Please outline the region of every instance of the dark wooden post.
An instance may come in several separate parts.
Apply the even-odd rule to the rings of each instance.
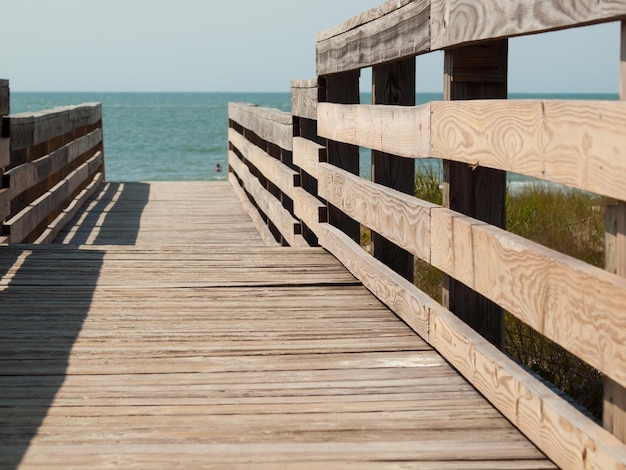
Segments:
[[[9,215],[10,211],[9,190],[3,187],[4,172],[4,168],[10,165],[10,154],[9,125],[8,121],[3,118],[10,114],[10,93],[8,80],[0,80],[0,243],[5,243],[9,241],[2,235],[2,224]]]
[[[501,40],[482,45],[469,46],[446,51],[444,62],[445,71],[444,92],[444,100],[481,99],[498,99],[507,98],[508,40]],[[463,163],[444,161],[444,205],[456,211],[499,227],[505,227],[506,172],[480,167],[474,169]],[[502,309],[495,304],[456,280],[447,276],[444,279],[444,305],[493,344],[500,348],[504,346],[504,322]]]
[[[416,82],[415,69],[415,57],[404,60],[376,66],[372,70],[372,94],[373,104],[414,106]],[[400,157],[373,150],[372,155],[372,178],[375,182],[413,196],[415,192],[415,167],[414,160]],[[408,280],[413,281],[414,275],[414,264],[413,255],[376,233],[372,232],[373,251],[374,257],[378,259]]]
[[[605,260],[607,269],[622,277],[626,277],[626,202],[621,201],[615,206],[607,207],[607,217],[606,232],[612,234],[614,243],[606,245]],[[623,442],[626,442],[626,389],[608,377],[604,377],[603,426]],[[626,22],[622,21],[621,26],[620,100],[626,100]]]
[[[345,104],[358,104],[360,100],[359,84],[360,70],[353,71],[336,74],[320,78],[320,86],[324,87],[324,101]],[[327,144],[328,152],[328,162],[355,175],[359,175],[359,147],[351,145],[328,140]],[[334,226],[340,229],[356,242],[360,243],[360,224],[329,203],[329,222]]]

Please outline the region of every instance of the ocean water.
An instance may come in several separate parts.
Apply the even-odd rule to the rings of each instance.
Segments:
[[[47,93],[11,92],[11,113],[45,110],[58,106],[74,105],[86,102],[101,102],[103,106],[103,123],[106,176],[108,181],[174,181],[197,180],[227,180],[228,102],[246,102],[290,112],[291,106],[290,93]],[[617,99],[617,95],[518,95],[509,98],[611,99]],[[369,178],[371,163],[368,150],[362,148],[360,169],[362,177]],[[416,95],[417,104],[441,99],[441,93],[421,93]],[[427,161],[416,166],[425,165],[440,172],[440,162]],[[362,103],[371,102],[371,95],[366,93],[361,96]],[[509,178],[514,181],[525,180],[512,174]],[[223,172],[215,172],[217,163],[222,166]]]

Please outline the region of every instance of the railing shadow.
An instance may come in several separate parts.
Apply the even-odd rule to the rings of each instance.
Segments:
[[[0,247],[0,468],[14,469],[19,466],[49,411],[67,377],[71,351],[88,314],[104,257],[104,252],[97,250],[84,250],[65,248],[57,250],[39,246]]]
[[[68,225],[71,229],[60,234],[55,242],[76,245],[132,245],[136,244],[141,222],[141,217],[150,195],[150,185],[146,183],[107,183],[102,191],[90,199],[81,210]]]
[[[48,440],[51,436],[37,435],[54,402],[64,410],[79,405],[80,398],[71,397],[59,392],[70,374],[86,372],[72,369],[71,353],[89,312],[102,268],[106,251],[97,249],[80,249],[76,245],[133,245],[137,240],[143,211],[149,199],[150,185],[143,183],[107,183],[99,192],[92,196],[51,246],[15,245],[0,248],[0,468],[16,469],[23,460],[34,439]]]

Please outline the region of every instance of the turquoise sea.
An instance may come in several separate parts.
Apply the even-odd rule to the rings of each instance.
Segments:
[[[290,93],[58,93],[11,92],[11,113],[13,114],[87,102],[101,102],[103,106],[103,117],[106,173],[108,181],[226,180],[227,172],[216,173],[215,168],[218,163],[225,169],[227,160],[228,102],[246,102],[290,112],[291,104]],[[518,95],[510,98],[612,99],[617,99],[617,95]],[[361,175],[369,179],[370,169],[369,152],[362,150],[361,155]],[[418,104],[441,99],[441,95],[436,93],[421,93],[416,96]],[[362,94],[361,103],[371,102],[371,95]]]

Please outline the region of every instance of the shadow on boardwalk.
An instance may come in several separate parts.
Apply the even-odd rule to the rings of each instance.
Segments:
[[[139,183],[133,182],[132,184],[124,183],[106,183],[102,191],[97,193],[85,204],[86,211],[81,211],[58,236],[55,242],[76,245],[83,245],[87,244],[102,245],[112,244],[121,245],[134,245],[137,241],[142,213],[150,198],[150,185],[146,183]]]
[[[12,469],[19,466],[34,438],[45,440],[49,437],[41,434],[40,427],[51,411],[51,405],[58,399],[58,393],[71,371],[70,354],[90,309],[103,263],[105,252],[96,249],[84,250],[69,247],[20,245],[0,248],[0,467]],[[133,244],[139,230],[140,218],[149,196],[149,185],[134,184],[131,191],[124,191],[124,184],[108,184],[103,192],[98,193],[88,202],[97,209],[82,220],[74,220],[60,237],[74,246],[90,242],[105,243],[115,234],[119,237],[116,219],[109,214],[110,209],[120,203],[132,209],[125,214],[125,231],[121,244]],[[65,398],[66,406],[72,406],[72,400],[80,401],[80,397]]]
[[[2,273],[0,286],[0,402],[0,468],[16,468],[28,449],[66,377],[68,370],[70,353],[89,310],[103,258],[103,252],[93,250],[88,253],[88,263],[77,259],[73,250],[64,255],[46,249],[34,251],[12,247],[0,249],[0,269]],[[65,276],[83,264],[89,264],[87,269],[80,268],[80,283],[75,276]]]

